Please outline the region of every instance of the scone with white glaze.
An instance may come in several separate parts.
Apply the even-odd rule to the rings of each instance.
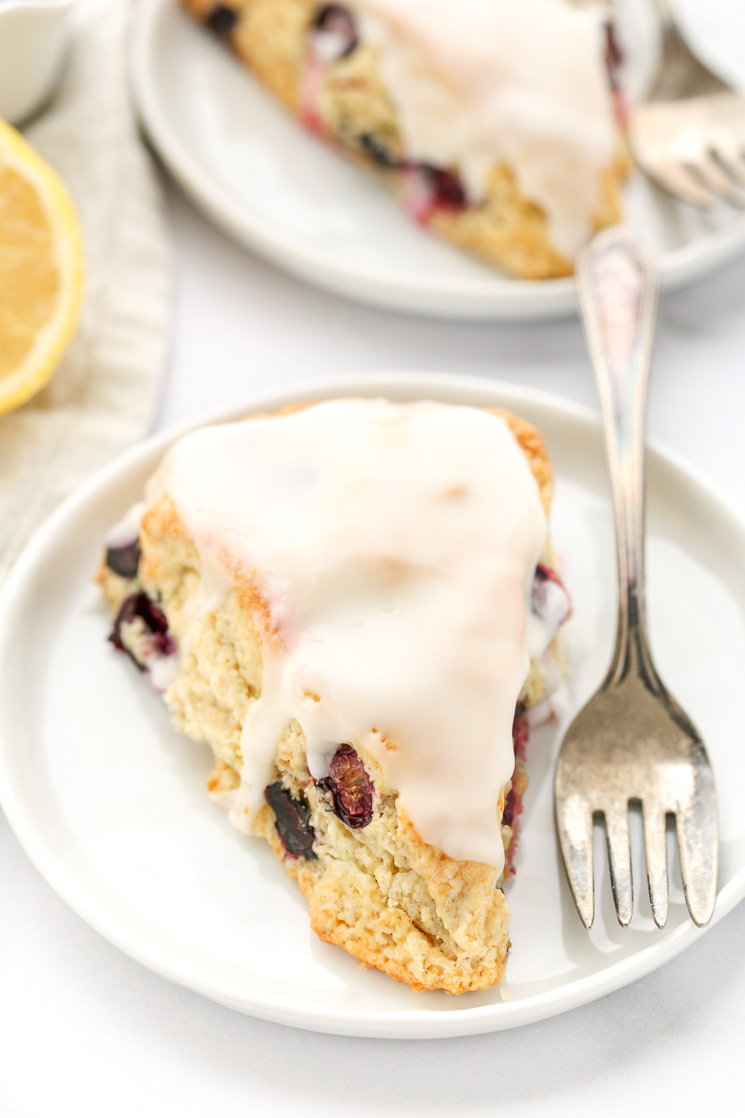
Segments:
[[[431,403],[394,404],[384,400],[336,400],[197,431],[174,444],[147,487],[145,498],[112,532],[98,578],[116,617],[111,639],[162,692],[178,729],[210,746],[216,763],[207,788],[241,832],[265,837],[309,901],[311,925],[321,938],[416,989],[443,989],[457,994],[499,982],[509,946],[509,908],[500,884],[511,869],[524,775],[522,762],[530,715],[560,676],[555,633],[569,611],[569,601],[554,568],[547,527],[553,480],[544,445],[535,429],[510,414]]]
[[[596,230],[621,219],[619,190],[629,165],[620,125],[621,77],[620,57],[606,5],[578,0],[350,0],[338,5],[306,0],[183,0],[188,8],[235,51],[252,72],[309,128],[389,178],[414,220],[520,278],[544,278],[570,274],[576,254]]]

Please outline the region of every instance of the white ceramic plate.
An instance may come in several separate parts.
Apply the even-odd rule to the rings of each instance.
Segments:
[[[604,876],[594,929],[586,934],[575,914],[557,854],[552,813],[552,768],[561,726],[546,727],[533,739],[517,878],[506,888],[514,919],[504,998],[500,989],[470,995],[414,994],[376,971],[365,971],[340,949],[324,945],[309,931],[305,901],[264,843],[239,835],[204,792],[210,752],[172,732],[163,702],[128,662],[105,643],[110,622],[91,581],[105,531],[140,494],[144,480],[174,435],[168,431],[120,458],[69,499],[31,543],[7,584],[0,607],[0,792],[9,820],[38,869],[75,910],[114,944],[162,975],[246,1013],[302,1027],[356,1035],[399,1037],[449,1036],[497,1030],[547,1017],[587,1002],[649,972],[700,937],[685,911],[679,880],[673,882],[669,923],[662,933],[654,927],[647,898],[640,895],[630,929],[617,926]],[[745,766],[736,696],[745,672],[745,527],[734,513],[686,468],[658,450],[650,455],[649,552],[652,639],[663,676],[703,732],[717,774],[721,811],[721,876],[715,921],[745,895],[745,819],[740,808]],[[558,477],[553,531],[576,608],[566,632],[572,691],[564,698],[564,722],[598,684],[609,658],[615,612],[613,543],[599,428],[593,416],[540,393],[465,378],[405,374],[340,380],[263,396],[210,420],[229,418],[307,398],[371,394],[510,407],[537,424],[546,437]],[[645,881],[637,859],[636,881]]]
[[[151,141],[190,197],[230,234],[276,264],[312,282],[347,296],[389,308],[460,319],[518,319],[556,316],[573,311],[576,301],[573,279],[533,282],[510,279],[410,223],[384,183],[302,130],[226,49],[182,11],[176,0],[141,0],[133,31],[131,70],[135,100]],[[710,270],[745,247],[745,215],[725,206],[708,215],[678,203],[637,175],[626,190],[627,220],[661,256],[664,285],[674,288]],[[733,20],[745,23],[725,0],[712,0],[707,7],[709,39],[726,40]],[[712,10],[721,14],[721,21],[712,20]]]

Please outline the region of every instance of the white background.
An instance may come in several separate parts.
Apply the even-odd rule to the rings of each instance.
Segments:
[[[61,902],[31,866],[4,821],[0,821],[0,1116],[124,1115],[319,1116],[446,1115],[507,1113],[513,1118],[532,1115],[732,1113],[741,1109],[745,1012],[745,904],[740,906],[680,957],[631,987],[561,1017],[507,1033],[445,1041],[388,1042],[317,1035],[251,1020],[159,979],[106,943]],[[169,194],[178,254],[173,349],[157,424],[161,426],[272,385],[340,373],[395,369],[458,372],[526,383],[595,407],[595,396],[577,321],[517,326],[440,324],[350,305],[276,272],[232,245],[172,190]],[[662,305],[650,414],[650,436],[688,457],[745,512],[745,259],[667,299]],[[721,695],[732,708],[732,749],[745,748],[740,695]]]

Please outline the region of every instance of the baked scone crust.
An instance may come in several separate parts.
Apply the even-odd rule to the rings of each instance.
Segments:
[[[493,167],[482,203],[455,210],[436,207],[425,224],[447,240],[520,278],[541,279],[571,275],[574,264],[551,243],[546,215],[540,207],[521,192],[514,168],[502,163]],[[319,128],[359,162],[387,177],[398,192],[402,191],[401,176],[396,170],[387,170],[360,142],[361,137],[374,137],[375,144],[394,159],[403,153],[396,111],[383,85],[376,49],[361,43],[352,54],[327,65],[318,93]],[[294,115],[303,116],[302,89],[309,58],[308,31],[319,0],[232,0],[228,9],[234,13],[235,25],[220,32],[241,60]],[[620,135],[616,155],[602,173],[597,209],[590,217],[596,231],[621,220],[620,188],[631,167],[627,145]],[[212,0],[181,0],[199,20],[213,22],[218,5]]]

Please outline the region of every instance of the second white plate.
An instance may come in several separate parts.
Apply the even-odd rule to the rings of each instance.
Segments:
[[[503,1029],[548,1017],[608,993],[657,967],[703,935],[688,918],[678,877],[674,875],[668,926],[660,933],[652,922],[640,857],[635,860],[636,911],[629,929],[618,928],[605,873],[593,930],[585,933],[575,913],[557,853],[552,808],[552,762],[564,722],[596,687],[608,662],[615,618],[615,556],[599,426],[592,416],[543,394],[467,378],[404,374],[339,380],[261,396],[208,420],[224,420],[287,403],[345,395],[373,395],[508,407],[535,423],[547,439],[558,480],[552,530],[576,608],[565,634],[571,681],[562,723],[543,729],[531,743],[523,835],[516,878],[508,886],[512,944],[504,987],[470,995],[414,994],[378,972],[364,970],[340,950],[322,943],[309,930],[306,903],[265,844],[239,835],[205,793],[211,753],[173,732],[163,703],[129,662],[105,643],[111,622],[91,581],[106,531],[135,498],[175,432],[166,432],[126,454],[71,497],[39,533],[15,568],[0,600],[0,797],[10,822],[38,869],[71,906],[112,942],[153,970],[236,1009],[271,1020],[327,1032],[386,1037],[444,1037]],[[745,775],[738,700],[745,671],[745,527],[739,518],[688,470],[661,452],[652,452],[649,477],[650,634],[662,675],[703,733],[719,785],[722,849],[716,921],[745,895],[745,821],[740,804]]]
[[[410,223],[384,183],[301,129],[229,52],[183,12],[177,0],[140,0],[133,30],[131,73],[136,103],[149,137],[177,179],[193,200],[230,234],[272,262],[313,283],[352,298],[393,309],[455,319],[533,319],[572,313],[577,302],[572,278],[535,282],[510,279]],[[673,288],[707,272],[745,247],[745,215],[724,205],[708,215],[678,203],[637,174],[625,190],[628,221],[661,256],[663,284]],[[745,32],[745,18],[724,0],[711,0],[707,38],[724,39],[734,20]],[[710,19],[719,9],[721,20]]]

